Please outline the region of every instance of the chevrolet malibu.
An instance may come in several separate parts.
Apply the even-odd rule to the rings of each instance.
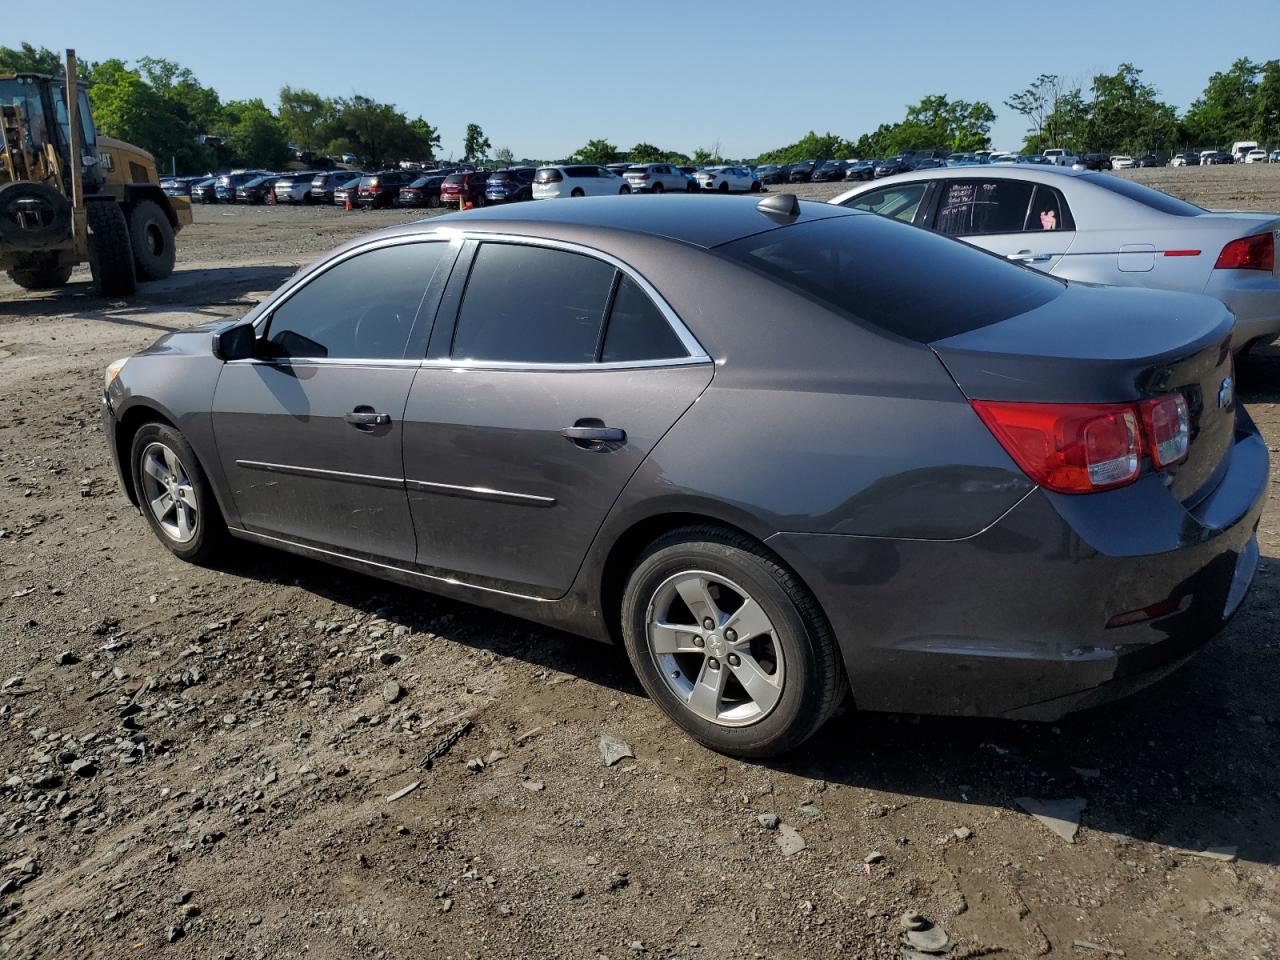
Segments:
[[[848,697],[858,709],[1046,719],[1132,691],[1171,670],[1217,633],[1240,605],[1257,566],[1256,528],[1268,479],[1268,451],[1234,392],[1229,311],[1207,296],[1070,284],[890,219],[783,195],[767,198],[607,197],[493,208],[403,225],[353,241],[300,272],[240,321],[189,327],[108,368],[102,411],[123,488],[164,546],[186,561],[207,562],[234,537],[486,606],[599,640],[621,640],[650,697],[696,740],[723,752],[752,758],[794,749]]]

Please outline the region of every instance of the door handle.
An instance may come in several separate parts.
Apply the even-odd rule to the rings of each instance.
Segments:
[[[580,445],[589,444],[597,444],[609,442],[622,443],[626,441],[626,433],[623,429],[604,426],[576,426],[563,428],[561,432],[564,437]]]
[[[1007,256],[1007,259],[1014,261],[1025,263],[1036,263],[1049,261],[1053,255],[1051,254],[1035,254],[1029,250],[1023,250]]]
[[[344,416],[347,423],[360,429],[369,429],[376,426],[384,426],[390,424],[391,419],[388,414],[375,412],[366,408],[358,408]]]

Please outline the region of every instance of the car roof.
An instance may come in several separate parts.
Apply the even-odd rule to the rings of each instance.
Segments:
[[[790,218],[758,209],[759,197],[726,197],[713,200],[697,195],[675,195],[658,197],[614,196],[551,200],[507,206],[481,208],[466,212],[437,217],[385,231],[386,235],[420,232],[424,227],[454,227],[551,239],[582,240],[584,235],[598,230],[611,235],[630,234],[668,239],[707,249],[781,226],[861,213],[817,201],[800,201],[798,215]]]
[[[1022,164],[981,165],[977,168],[944,167],[915,170],[868,182],[864,187],[879,186],[900,182],[934,179],[952,179],[976,176],[986,179],[1006,178],[1028,180],[1053,184],[1056,178],[1087,176],[1091,171],[1041,164]],[[962,170],[975,172],[957,172]]]

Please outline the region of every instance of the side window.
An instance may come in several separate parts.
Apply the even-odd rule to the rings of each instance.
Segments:
[[[620,280],[609,317],[600,360],[604,362],[640,361],[679,358],[687,356],[686,350],[666,319],[642,289],[629,277],[624,274]]]
[[[934,229],[938,232],[954,236],[1019,232],[1023,231],[1029,216],[1034,185],[1023,181],[1001,179],[987,182],[972,180],[954,181],[946,185],[938,210]]]
[[[273,354],[281,357],[347,359],[401,359],[404,354],[412,326],[434,270],[443,262],[450,246],[446,242],[408,243],[376,249],[344,260],[311,281],[272,312],[265,337]]]
[[[854,197],[844,204],[850,208],[874,213],[904,222],[912,222],[927,188],[926,183],[907,183],[872,191]]]
[[[1044,185],[1037,185],[1030,214],[1026,226],[1027,231],[1032,232],[1043,230],[1057,230],[1074,231],[1075,225],[1071,212],[1061,192],[1054,188]]]
[[[452,357],[462,359],[537,363],[593,363],[615,270],[595,258],[559,250],[515,244],[486,243],[481,245],[472,265],[454,335]]]

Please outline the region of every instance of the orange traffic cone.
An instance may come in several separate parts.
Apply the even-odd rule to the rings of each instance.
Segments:
[[[474,204],[470,201],[466,201],[463,207],[463,211],[470,210],[474,209]]]
[[[353,206],[352,201],[349,194],[346,197],[344,207],[346,212],[350,212],[353,210]]]

